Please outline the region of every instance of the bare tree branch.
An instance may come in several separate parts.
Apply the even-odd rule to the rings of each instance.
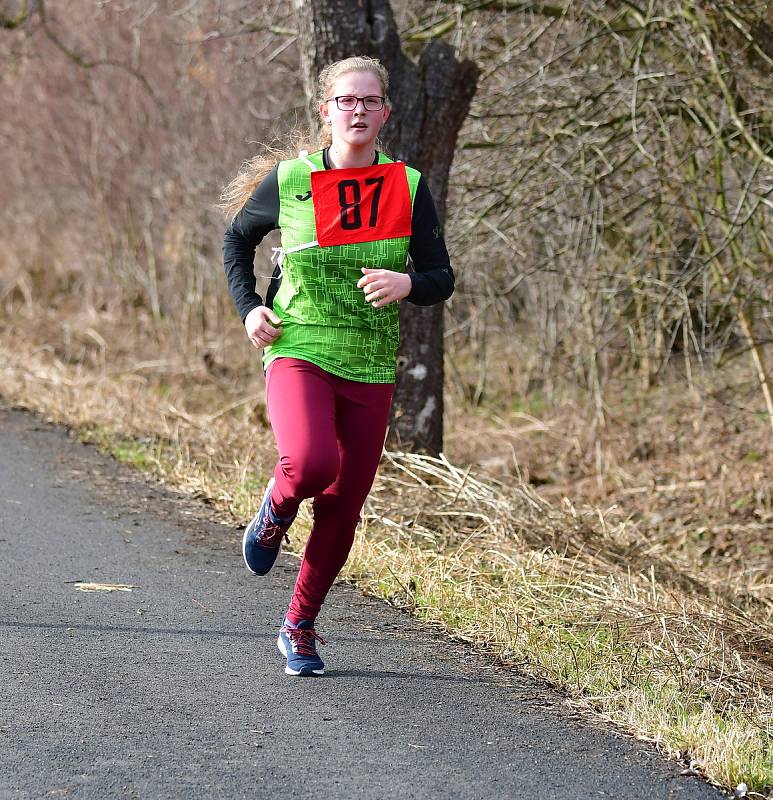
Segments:
[[[159,109],[163,109],[163,105],[145,76],[139,71],[124,62],[107,59],[90,59],[67,46],[51,25],[46,6],[46,0],[37,0],[38,8],[42,29],[49,40],[70,60],[79,67],[83,69],[89,69],[101,67],[112,67],[124,71],[140,83]]]

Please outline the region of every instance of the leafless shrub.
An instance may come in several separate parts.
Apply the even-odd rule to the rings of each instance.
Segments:
[[[131,308],[147,308],[160,334],[171,334],[194,347],[220,332],[231,313],[219,263],[223,221],[214,206],[226,179],[293,104],[293,86],[284,52],[293,39],[270,32],[268,26],[284,22],[287,11],[279,1],[262,3],[260,25],[245,19],[249,7],[239,2],[171,4],[124,2],[98,5],[72,0],[30,17],[26,25],[0,37],[0,103],[4,109],[0,124],[0,170],[5,177],[0,225],[0,296],[8,302],[71,307],[89,306],[98,311],[120,314]]]
[[[769,31],[763,18],[766,3],[704,2],[689,7],[677,0],[660,0],[645,7],[616,2],[573,2],[559,14],[554,5],[517,3],[433,4],[431,12],[408,20],[408,37],[451,27],[460,47],[483,66],[483,79],[456,163],[448,234],[462,269],[463,292],[454,300],[452,333],[463,341],[477,340],[482,351],[493,322],[501,329],[518,322],[541,356],[535,378],[550,388],[557,375],[567,374],[593,391],[598,419],[603,420],[603,384],[617,370],[636,368],[646,388],[679,353],[689,382],[706,359],[714,365],[748,348],[772,414],[762,349],[771,338],[770,219],[773,155]]]

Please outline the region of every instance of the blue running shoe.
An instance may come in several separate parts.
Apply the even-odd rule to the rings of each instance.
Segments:
[[[280,651],[287,659],[285,673],[289,675],[310,677],[324,674],[324,665],[316,650],[316,640],[325,645],[325,641],[316,632],[311,621],[301,621],[294,627],[286,618],[279,632],[277,644]]]
[[[244,531],[242,546],[244,562],[251,572],[258,575],[265,575],[270,571],[278,555],[283,537],[288,539],[287,531],[293,522],[296,515],[286,518],[276,516],[271,507],[271,493],[274,483],[273,476],[269,482],[259,509],[257,513]]]

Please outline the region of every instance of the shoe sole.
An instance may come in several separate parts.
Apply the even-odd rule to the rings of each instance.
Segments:
[[[303,677],[312,677],[324,675],[324,668],[319,670],[314,670],[304,669],[296,671],[291,669],[289,666],[285,666],[285,674]],[[281,637],[280,635],[277,640],[277,645],[280,652],[287,659],[287,652]]]
[[[253,523],[260,513],[259,509],[247,526],[246,526],[242,541],[242,553],[244,562],[246,567],[251,574],[261,576],[262,576],[268,573],[261,573],[257,572],[251,568],[247,560],[246,551],[248,532]],[[276,479],[272,476],[267,485],[266,492],[270,492],[273,488]]]

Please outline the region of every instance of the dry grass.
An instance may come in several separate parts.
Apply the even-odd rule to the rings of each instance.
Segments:
[[[740,430],[721,456],[726,465],[739,455],[746,488],[720,468],[713,477],[690,478],[688,447],[671,457],[668,481],[643,479],[648,470],[661,475],[657,454],[595,474],[594,445],[581,441],[572,459],[556,447],[574,425],[579,436],[581,415],[542,410],[542,419],[517,407],[498,421],[465,407],[451,388],[450,430],[465,429],[466,464],[459,458],[464,443],[450,444],[454,455],[437,459],[401,453],[386,453],[345,575],[364,589],[441,626],[508,664],[546,679],[578,703],[686,761],[712,781],[730,788],[741,782],[762,793],[773,784],[773,585],[771,581],[769,453],[753,430]],[[276,455],[264,413],[261,376],[237,329],[205,348],[205,358],[175,351],[174,339],[151,344],[139,323],[128,334],[122,321],[69,314],[59,346],[44,345],[52,326],[63,327],[62,317],[42,312],[0,327],[0,377],[5,398],[73,426],[117,456],[191,494],[210,499],[227,521],[243,521],[249,514]],[[546,462],[553,442],[555,477],[538,491],[512,474]],[[724,500],[703,509],[703,528],[678,527],[719,484],[723,480]],[[693,455],[694,476],[710,466],[694,462],[711,437],[711,425],[704,425]],[[475,464],[507,452],[512,444],[522,465]],[[602,508],[566,499],[574,486],[576,497],[595,495],[615,502]],[[294,530],[294,549],[299,552],[310,521],[305,512]],[[653,430],[649,441],[656,451],[669,434]],[[225,352],[244,354],[244,362],[226,367]],[[615,452],[608,437],[603,447],[608,463]],[[519,432],[517,422],[529,413],[528,430]],[[760,457],[744,456],[753,442]],[[724,550],[717,543],[724,529],[728,543]],[[674,513],[667,520],[661,511],[670,505]],[[734,510],[740,496],[752,499]],[[653,413],[652,426],[665,424]],[[154,353],[138,361],[135,353]]]

